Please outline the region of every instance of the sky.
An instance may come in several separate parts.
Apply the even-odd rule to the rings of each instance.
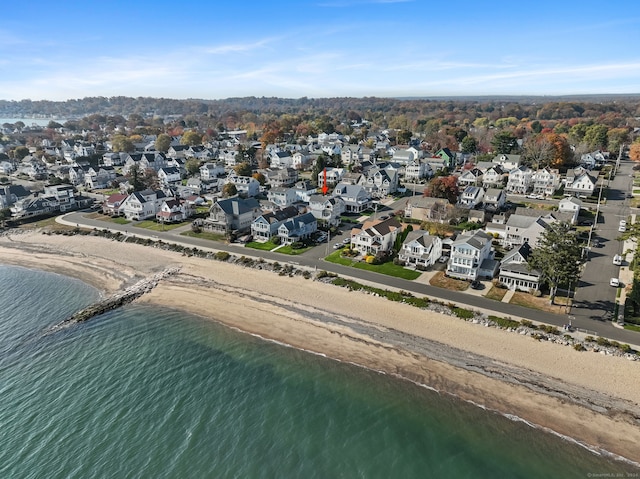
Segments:
[[[242,1],[196,0],[184,2],[157,0],[61,1],[29,0],[2,9],[0,20],[0,100],[64,100],[95,96],[116,96],[213,99],[248,96],[293,98],[358,97],[420,97],[489,95],[551,95],[640,93],[640,10],[629,0],[480,1],[388,0],[280,0]]]

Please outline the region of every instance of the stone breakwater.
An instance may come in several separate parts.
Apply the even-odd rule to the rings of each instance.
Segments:
[[[98,302],[91,305],[77,312],[48,330],[49,333],[62,329],[74,324],[87,321],[96,316],[108,311],[115,309],[132,302],[144,294],[152,290],[162,279],[179,272],[180,268],[169,268],[139,281],[126,289]]]

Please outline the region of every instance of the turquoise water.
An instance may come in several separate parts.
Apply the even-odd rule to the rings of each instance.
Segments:
[[[575,444],[479,408],[407,382],[264,341],[181,312],[134,304],[51,335],[42,332],[97,298],[97,292],[82,283],[52,274],[0,266],[0,432],[0,478],[423,478],[428,477],[485,478],[587,477],[591,474],[637,472],[631,466],[599,456]]]

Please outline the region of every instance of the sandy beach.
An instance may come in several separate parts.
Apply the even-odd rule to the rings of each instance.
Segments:
[[[123,243],[98,237],[47,235],[37,232],[0,236],[0,263],[49,271],[81,279],[108,294],[169,267],[180,267],[180,272],[162,280],[158,286],[138,301],[190,312],[247,332],[414,381],[496,411],[517,416],[531,423],[577,440],[592,448],[609,452],[640,463],[640,362],[591,352],[579,352],[571,348],[493,328],[489,328],[452,317],[297,276],[291,277],[216,261],[184,256],[178,253],[141,245]]]

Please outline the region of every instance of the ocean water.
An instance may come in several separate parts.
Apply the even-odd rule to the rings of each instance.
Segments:
[[[19,268],[0,266],[0,407],[0,478],[422,478],[441,477],[464,478],[582,478],[639,472],[630,465],[594,453],[581,446],[492,412],[404,381],[262,340],[184,313],[134,304],[49,335],[46,330],[98,297],[98,292],[85,284],[61,276]]]

